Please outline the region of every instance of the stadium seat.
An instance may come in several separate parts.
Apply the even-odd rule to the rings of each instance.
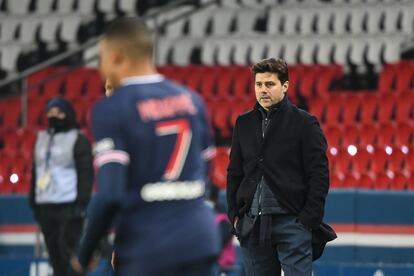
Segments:
[[[373,123],[375,118],[379,103],[378,97],[377,97],[376,93],[368,92],[360,94],[361,109],[360,112],[360,121],[362,124],[366,124],[368,125]]]
[[[413,116],[414,106],[414,93],[412,92],[406,92],[398,95],[398,96],[396,104],[396,121],[402,123],[412,121],[413,119],[412,114]]]
[[[229,161],[229,148],[225,147],[217,147],[217,151],[216,155],[212,160],[210,177],[211,175],[211,179],[212,183],[221,189],[225,189],[226,188],[227,178],[227,169]]]
[[[57,6],[56,11],[58,14],[70,14],[73,10],[74,0],[58,0],[57,2]]]
[[[51,13],[54,0],[39,0],[38,2],[37,0],[36,10],[36,14],[41,15],[47,15]],[[83,0],[82,1],[79,2],[83,2]]]
[[[81,0],[83,1],[78,1],[78,8],[76,12],[84,16],[89,16],[94,13],[94,8],[95,0]]]
[[[28,16],[28,17],[23,18],[21,22],[19,42],[20,42],[24,44],[33,44],[36,40],[36,34],[41,22],[41,19],[37,17],[32,16]]]
[[[361,149],[367,149],[367,147],[371,147],[373,150],[373,146],[376,145],[378,136],[379,134],[379,130],[377,126],[373,124],[362,125],[360,136],[359,145]]]
[[[385,123],[379,126],[379,133],[377,142],[377,146],[378,146],[384,149],[387,147],[391,147],[394,145],[394,141],[397,130],[395,125],[392,123]]]
[[[57,39],[57,33],[61,24],[61,20],[63,19],[59,16],[54,16],[53,15],[49,16],[43,17],[40,25],[40,33],[39,37],[42,42],[49,43],[56,43]]]
[[[376,178],[372,175],[374,174],[367,173],[365,173],[361,175],[361,177],[358,182],[359,184],[359,188],[366,189],[373,189],[375,184]]]
[[[23,16],[29,13],[30,0],[21,0],[17,1],[13,0],[5,0],[6,2],[7,10],[9,14],[14,15],[18,15]]]
[[[395,88],[397,73],[396,66],[392,64],[385,64],[382,69],[379,76],[378,89],[380,93],[390,93],[395,90]]]
[[[394,114],[396,106],[396,100],[394,95],[392,94],[383,94],[380,99],[378,107],[378,121],[381,123],[385,123],[389,122],[394,119]]]
[[[344,98],[342,114],[342,121],[344,125],[350,126],[356,124],[358,112],[360,108],[360,102],[359,97],[350,91],[350,92],[344,94]]]
[[[374,153],[373,154],[371,169],[373,172],[378,173],[385,172],[388,168],[388,164],[389,156],[384,150],[380,149],[376,149]]]
[[[308,104],[309,102],[309,107],[308,109],[311,114],[317,117],[320,122],[324,122],[325,121],[324,116],[324,114],[327,103],[325,100],[325,99],[318,97],[314,97],[310,99],[309,98]]]
[[[337,126],[333,125],[328,125],[325,129],[324,131],[328,144],[329,151],[332,148],[339,150],[342,144],[342,137],[343,137],[341,129]]]
[[[118,6],[118,7],[120,11],[126,14],[131,15],[131,16],[136,14],[136,5],[138,1],[139,0],[122,0],[117,2]]]
[[[343,108],[342,101],[343,101],[341,95],[337,94],[331,94],[329,101],[326,107],[326,113],[325,117],[326,123],[331,124],[338,124],[340,119],[340,116],[342,112]]]
[[[396,171],[393,180],[392,178],[391,190],[395,190],[399,191],[407,189],[408,185],[409,179],[406,174],[397,171],[397,173]]]
[[[4,111],[3,118],[3,125],[2,125],[4,129],[13,129],[19,127],[20,123],[21,102],[21,98],[19,97],[14,97],[9,99],[8,98],[5,102],[6,107],[7,105],[7,110]]]
[[[17,70],[17,61],[22,52],[22,50],[23,46],[19,44],[15,43],[8,43],[6,44],[1,46],[0,53],[1,58],[0,63],[0,68],[5,71],[8,72],[16,72]]]
[[[359,127],[355,125],[349,125],[345,127],[343,133],[342,144],[343,148],[347,148],[347,147],[352,145],[354,146],[358,146],[360,138],[360,132],[361,132]]]
[[[340,176],[336,174],[330,173],[330,187],[331,189],[342,188],[343,186],[343,180]]]
[[[402,122],[398,124],[397,130],[395,136],[395,145],[396,147],[401,149],[403,147],[411,148],[414,147],[414,132],[413,127],[412,125],[407,123]]]
[[[69,15],[63,17],[61,23],[60,35],[59,38],[64,42],[71,44],[77,43],[78,38],[78,32],[81,25],[82,19],[83,18],[79,15]]]
[[[347,173],[342,183],[344,188],[358,188],[360,179],[358,176],[352,173]]]
[[[386,173],[382,171],[383,172],[379,172],[377,175],[376,181],[374,183],[374,189],[379,190],[388,190],[391,188],[392,182],[392,174],[388,173]]]
[[[400,62],[397,69],[397,70],[396,91],[400,93],[403,92],[410,91],[414,90],[414,80],[413,82],[414,74],[414,62],[410,61],[411,62]]]

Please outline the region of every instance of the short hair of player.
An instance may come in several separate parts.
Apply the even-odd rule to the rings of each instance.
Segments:
[[[108,26],[106,30],[103,34],[102,38],[107,41],[109,45],[117,47],[126,55],[130,58],[134,60],[145,58],[152,58],[153,52],[153,43],[152,36],[150,32],[144,22],[144,21],[138,18],[130,17],[123,17],[116,19]]]
[[[289,80],[288,67],[286,61],[282,59],[268,58],[264,59],[257,63],[252,66],[251,71],[254,75],[254,76],[258,73],[272,73],[277,74],[278,78],[282,84]]]

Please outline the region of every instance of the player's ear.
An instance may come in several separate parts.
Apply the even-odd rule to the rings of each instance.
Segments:
[[[112,53],[111,57],[112,55],[112,61],[114,65],[118,65],[122,63],[124,58],[124,54],[122,53],[123,52],[117,49],[113,49]]]

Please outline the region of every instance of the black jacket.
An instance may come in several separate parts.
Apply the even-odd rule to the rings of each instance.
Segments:
[[[261,119],[258,103],[255,109],[239,116],[234,127],[227,181],[227,190],[228,212],[230,220],[234,222],[235,216],[240,217],[250,209],[257,184],[263,174],[268,184],[281,206],[290,213],[297,215],[299,220],[309,228],[318,229],[322,221],[324,211],[325,199],[329,189],[329,183],[328,160],[326,154],[327,142],[315,117],[291,104],[286,95],[275,113],[263,139],[262,140]]]

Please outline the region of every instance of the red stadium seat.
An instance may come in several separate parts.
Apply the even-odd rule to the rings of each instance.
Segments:
[[[27,117],[28,126],[33,127],[37,127],[44,126],[47,117],[46,112],[47,101],[43,98],[37,98],[39,99],[29,101],[28,104],[28,119]]]
[[[211,179],[213,183],[213,184],[222,189],[225,189],[227,180],[227,169],[229,161],[229,148],[225,147],[218,147],[217,149],[216,156],[213,158],[211,166]]]
[[[394,172],[400,172],[404,169],[406,156],[402,151],[398,149],[394,149],[393,153],[389,156],[389,163],[388,168]]]
[[[394,142],[394,139],[396,135],[397,130],[395,124],[391,123],[385,123],[381,125],[380,125],[378,138],[377,143],[378,146],[384,148],[388,146],[393,146]]]
[[[89,71],[86,76],[86,87],[85,96],[90,99],[98,97],[102,97],[104,94],[104,81],[96,70],[89,70]]]
[[[399,122],[406,123],[404,122],[412,121],[412,116],[414,109],[414,92],[407,92],[399,95],[397,99],[396,112],[396,121]]]
[[[401,172],[395,172],[394,178],[392,179],[391,190],[403,190],[407,189],[409,180],[409,176],[408,178],[407,175]]]
[[[340,116],[342,112],[343,106],[342,100],[343,102],[343,100],[340,94],[331,94],[328,103],[326,107],[326,116],[325,114],[326,123],[331,124],[335,124],[339,123]]]
[[[62,67],[55,67],[50,70],[48,78],[49,76],[54,77],[49,80],[45,82],[42,96],[43,98],[48,100],[51,98],[61,95],[63,90],[65,77],[64,72],[66,69]]]
[[[371,92],[367,92],[360,95],[361,108],[360,113],[360,122],[363,124],[372,124],[374,121],[375,115],[378,108],[378,98],[376,94]]]
[[[413,126],[407,123],[399,123],[397,129],[395,136],[395,146],[399,148],[405,147],[404,146],[409,148],[414,146],[414,140],[413,142],[414,136],[414,130]]]
[[[354,172],[359,174],[363,174],[367,172],[370,168],[373,156],[373,154],[368,152],[366,149],[359,149],[357,153],[354,157],[352,163],[352,167]]]
[[[350,125],[344,128],[343,135],[342,144],[343,148],[347,148],[349,145],[353,145],[357,146],[359,143],[360,128],[355,125]]]
[[[341,78],[343,74],[342,70],[342,66],[338,65],[330,65],[323,67],[323,68],[318,78],[317,77],[316,88],[316,94],[320,97],[325,98],[329,97],[329,93],[332,85],[335,80]]]
[[[383,150],[381,149],[376,149],[373,155],[372,162],[371,170],[372,170],[376,173],[384,172],[387,170],[388,166],[389,155]]]
[[[375,181],[374,185],[374,189],[379,190],[387,190],[391,188],[392,182],[392,178],[390,174],[391,173],[379,172],[377,175],[376,181]]]
[[[328,144],[329,151],[332,148],[336,148],[338,151],[341,146],[342,142],[342,132],[339,126],[329,125],[325,128],[325,131],[324,131]]]
[[[358,176],[352,173],[347,173],[343,182],[343,187],[346,188],[358,188],[359,184],[359,180],[360,180]]]
[[[369,124],[361,127],[361,130],[359,144],[360,148],[365,149],[367,149],[367,146],[371,146],[373,147],[376,143],[379,131],[379,130],[377,126],[373,124]]]
[[[330,173],[330,188],[334,189],[337,188],[342,188],[343,186],[343,179],[340,175],[336,174]]]
[[[338,154],[334,161],[334,172],[335,174],[344,175],[348,174],[350,171],[353,157],[345,150],[340,150],[338,153]]]
[[[90,70],[89,69],[79,68],[79,69],[69,72],[67,76],[66,74],[64,81],[65,81],[65,92],[64,96],[67,100],[72,101],[77,99],[81,97],[82,95],[87,76]]]
[[[385,123],[389,122],[394,119],[393,118],[393,114],[396,107],[396,99],[394,95],[392,94],[385,94],[381,96],[380,101],[378,107],[378,121],[381,123]]]
[[[414,63],[409,61],[401,61],[398,65],[397,72],[396,87],[396,91],[400,93],[405,91],[412,90],[413,90],[412,81],[414,78]]]
[[[359,182],[359,188],[366,189],[373,189],[375,185],[376,178],[372,175],[374,174],[366,173],[364,174],[362,174],[360,179]]]
[[[353,93],[348,93],[344,95],[344,103],[342,117],[343,124],[348,125],[354,125],[357,119],[357,115],[360,108],[360,100],[358,96]]]
[[[313,115],[317,117],[320,122],[325,122],[324,115],[325,110],[327,103],[327,102],[324,98],[316,97],[312,97],[314,98],[309,99],[308,104],[309,102],[309,112]]]
[[[379,78],[379,82],[378,89],[380,93],[385,94],[390,93],[395,90],[395,85],[397,74],[397,69],[395,65],[393,64],[385,64],[380,74]]]
[[[3,112],[3,129],[13,129],[18,128],[20,124],[21,102],[21,98],[19,97],[14,97],[4,101],[3,105],[6,107]]]

